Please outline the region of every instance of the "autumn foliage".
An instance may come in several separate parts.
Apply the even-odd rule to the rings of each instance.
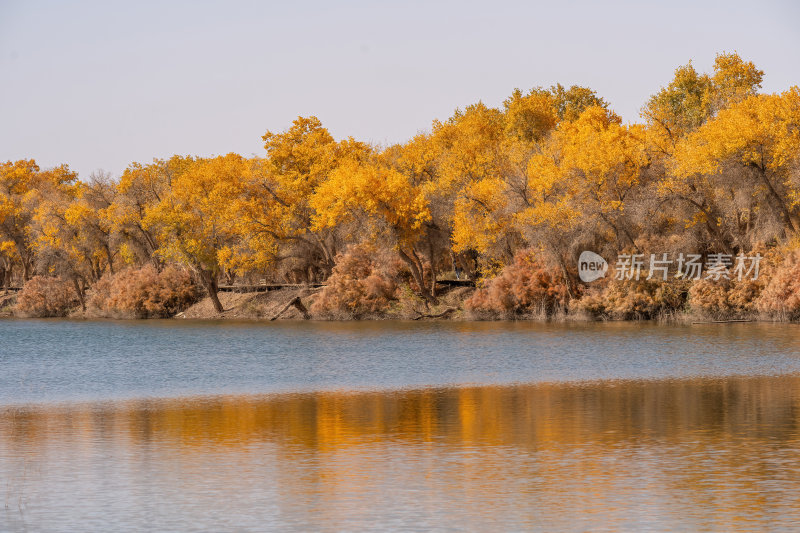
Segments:
[[[554,269],[549,268],[541,262],[533,251],[526,250],[517,254],[513,263],[505,267],[499,275],[487,281],[484,287],[477,290],[465,303],[465,308],[476,316],[484,318],[511,318],[531,315],[550,316],[558,310],[564,309],[568,295],[568,289],[563,276],[556,274]]]
[[[796,249],[791,251],[787,254],[783,263],[777,266],[772,274],[757,303],[758,310],[763,313],[773,318],[796,320],[800,319],[800,250]]]
[[[757,312],[757,306],[763,285],[756,280],[746,279],[741,280],[731,279],[712,280],[704,279],[693,283],[688,294],[688,310],[703,317],[717,319],[750,318]]]
[[[70,282],[58,278],[42,276],[35,276],[27,282],[18,296],[14,312],[17,316],[34,318],[63,317],[68,316],[71,312],[79,307],[79,301],[73,286]]]
[[[582,298],[573,303],[573,309],[584,313],[594,318],[624,320],[634,320],[666,318],[682,310],[685,304],[688,285],[686,282],[671,282],[665,283],[658,280],[648,280],[643,278],[638,280],[634,279],[612,279],[587,291]]]
[[[0,164],[0,281],[13,286],[31,282],[36,273],[66,281],[82,305],[90,298],[92,313],[131,316],[168,316],[191,300],[186,269],[219,311],[223,309],[217,294],[221,285],[265,283],[327,283],[314,308],[318,317],[379,317],[393,301],[396,289],[413,292],[418,315],[442,306],[444,278],[471,279],[479,288],[466,304],[471,314],[488,318],[551,315],[559,310],[607,319],[649,319],[686,313],[713,318],[764,315],[797,318],[795,268],[791,262],[764,271],[761,280],[640,280],[607,278],[588,285],[580,281],[574,268],[582,251],[593,251],[611,260],[622,252],[736,256],[766,249],[798,249],[800,221],[800,87],[769,94],[760,92],[764,72],[735,53],[720,53],[710,72],[698,72],[691,63],[676,68],[672,79],[643,103],[640,122],[625,123],[607,100],[588,87],[555,85],[515,91],[497,108],[479,102],[454,111],[404,143],[381,147],[349,138],[335,139],[317,117],[299,117],[283,131],[266,131],[261,155],[177,156],[130,165],[118,178],[101,173],[82,180],[65,165],[42,170],[33,159]]]
[[[362,318],[368,316],[377,316],[386,311],[392,302],[397,299],[396,271],[393,267],[391,260],[377,250],[375,246],[365,244],[350,247],[336,258],[336,264],[326,286],[312,306],[311,311],[314,315],[325,318]]]
[[[167,318],[183,310],[193,303],[198,298],[198,289],[188,271],[170,266],[159,272],[150,264],[140,268],[129,268],[112,275],[107,274],[96,283],[89,301],[90,314],[99,316],[121,318]]]

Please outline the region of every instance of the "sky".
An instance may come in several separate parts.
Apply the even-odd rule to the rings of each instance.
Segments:
[[[236,152],[246,156],[264,154],[262,135],[287,129],[297,116],[316,115],[337,139],[348,137],[385,145],[404,141],[460,108],[479,101],[498,107],[513,90],[556,84],[589,86],[606,99],[625,121],[634,122],[648,97],[670,81],[675,68],[690,61],[701,71],[710,71],[716,53],[733,50],[765,71],[763,92],[778,92],[800,83],[800,1],[653,2],[485,1],[327,2],[313,1],[251,2],[149,1],[53,2],[0,0],[0,161],[34,158],[44,168],[66,163],[84,179],[101,169],[117,177],[132,161],[147,162],[174,154],[206,156]]]

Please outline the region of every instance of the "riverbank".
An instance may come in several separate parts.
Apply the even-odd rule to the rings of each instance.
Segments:
[[[438,304],[426,306],[424,300],[408,292],[402,294],[383,311],[354,317],[345,311],[335,315],[316,312],[316,304],[321,295],[321,288],[288,288],[263,292],[220,292],[218,296],[225,310],[220,313],[216,311],[210,298],[205,297],[174,317],[178,319],[243,319],[266,320],[414,320],[435,319],[458,320],[471,320],[475,318],[464,307],[464,303],[476,290],[470,287],[446,287],[441,290]],[[292,305],[296,300],[301,305]],[[308,314],[304,314],[303,309],[307,310]]]
[[[383,311],[358,316],[348,315],[345,311],[335,315],[318,312],[316,304],[321,295],[321,288],[307,287],[296,287],[265,291],[221,292],[217,295],[224,308],[223,312],[216,312],[211,297],[203,297],[183,311],[176,314],[171,318],[178,320],[208,320],[301,321],[305,320],[326,321],[383,321],[387,320],[448,321],[485,321],[618,322],[641,321],[675,324],[744,322],[793,322],[785,317],[765,316],[754,313],[746,315],[711,315],[696,311],[685,310],[662,314],[656,317],[631,317],[625,318],[593,315],[582,309],[572,310],[559,310],[548,313],[543,310],[504,316],[493,315],[477,312],[466,304],[475,293],[476,289],[471,287],[445,287],[440,291],[438,304],[425,304],[424,300],[410,292],[402,292],[395,302]],[[17,293],[13,292],[5,295],[0,295],[0,318],[25,318],[20,313],[14,313]],[[98,314],[97,310],[84,312],[76,308],[66,318],[75,319],[129,319],[134,317],[127,316]]]
[[[5,317],[9,317],[13,316],[13,308],[16,302],[16,293],[12,293],[5,294],[0,294],[0,318]]]

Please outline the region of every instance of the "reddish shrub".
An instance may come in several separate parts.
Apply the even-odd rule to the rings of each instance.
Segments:
[[[17,299],[14,311],[16,315],[26,317],[65,317],[80,304],[73,286],[71,282],[57,278],[41,276],[35,276],[25,284]]]
[[[311,307],[311,312],[326,318],[359,318],[369,315],[382,314],[397,297],[395,262],[368,243],[349,247],[344,253],[337,256],[336,263],[324,289]]]
[[[800,250],[793,250],[787,253],[782,263],[773,268],[768,282],[756,304],[758,310],[773,317],[794,320],[800,319]]]
[[[547,268],[537,259],[533,251],[528,250],[517,254],[513,263],[505,267],[498,276],[488,280],[483,288],[479,288],[465,303],[465,308],[474,314],[486,318],[512,317],[533,313],[551,315],[559,308],[564,307],[567,301],[568,289],[562,275]]]
[[[596,285],[574,304],[574,309],[584,312],[595,318],[602,318],[618,320],[647,319],[653,319],[676,312],[684,307],[686,299],[687,283],[661,280],[647,280],[643,278],[639,280],[624,280],[610,279],[603,284]]]
[[[101,280],[94,285],[89,302],[90,312],[99,316],[145,318],[164,318],[172,316],[190,306],[198,298],[198,290],[190,274],[186,271],[170,266],[158,273],[151,264],[138,269],[131,268],[120,271],[113,275],[106,274]]]

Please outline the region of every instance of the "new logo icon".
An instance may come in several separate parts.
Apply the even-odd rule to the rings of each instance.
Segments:
[[[604,258],[597,254],[591,251],[583,251],[580,255],[578,269],[580,279],[584,282],[588,283],[604,277],[608,270],[608,264]]]

